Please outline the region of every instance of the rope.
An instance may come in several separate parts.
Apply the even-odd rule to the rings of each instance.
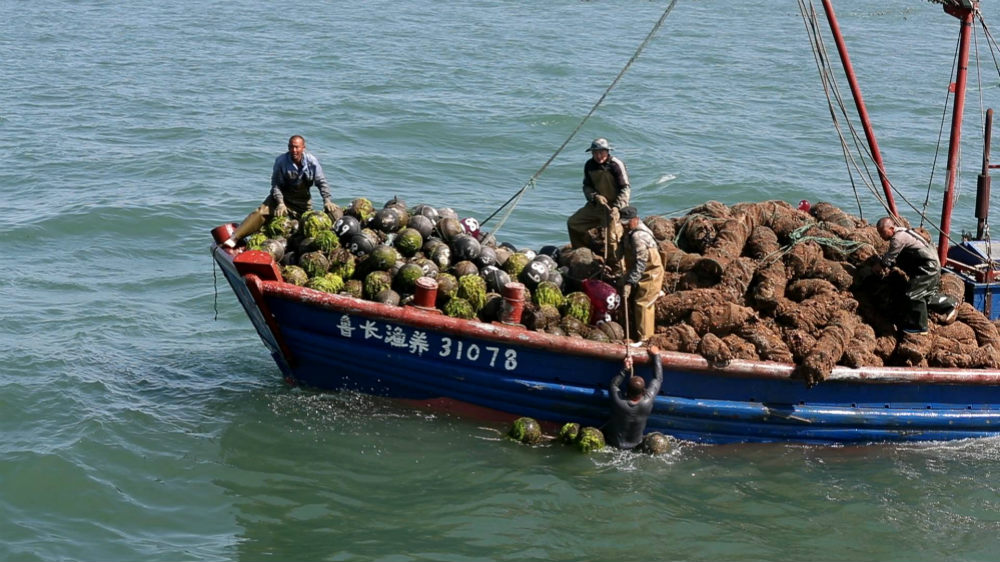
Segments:
[[[919,214],[921,218],[920,226],[923,226],[925,212],[929,203],[930,195],[934,180],[934,176],[940,154],[945,124],[947,120],[948,103],[950,98],[950,89],[946,90],[945,100],[942,109],[941,123],[939,130],[937,142],[935,146],[935,151],[931,166],[927,189],[924,202],[921,210]],[[958,47],[956,44],[956,50],[953,61],[952,72],[953,75],[957,63],[958,55]]]
[[[858,188],[851,168],[857,170],[864,184],[884,208],[888,207],[875,187],[873,176],[867,165],[868,160],[874,160],[867,147],[862,141],[847,112],[847,105],[837,83],[833,69],[829,62],[830,58],[820,33],[817,12],[811,1],[807,9],[803,0],[799,0],[800,12],[807,30],[817,67],[828,103],[831,118],[840,141],[846,165],[859,210],[859,214],[863,217]],[[861,163],[854,159],[837,116],[838,109],[846,124]],[[868,159],[864,158],[867,153]]]
[[[822,37],[819,33],[815,7],[810,0],[807,9],[805,0],[799,0],[800,10],[809,35],[823,86],[826,93],[835,127],[842,143],[842,147],[849,160],[848,171],[854,187],[852,168],[858,171],[865,185],[884,209],[888,212],[888,206],[874,183],[874,179],[865,162],[870,161],[888,178],[885,170],[879,168],[866,144],[862,142],[846,111],[846,105],[840,92],[832,70],[825,62],[828,58]],[[888,180],[888,185],[895,196],[920,217],[920,226],[926,221],[928,227],[942,234],[940,227],[927,217],[927,211],[933,179],[941,146],[944,128],[947,118],[948,101],[951,97],[949,91],[946,95],[942,118],[942,123],[925,200],[920,208]],[[860,165],[848,149],[847,142],[836,116],[834,100],[844,117],[861,161]],[[958,54],[958,44],[956,40],[955,59],[952,70],[953,76]],[[985,28],[985,22],[977,9],[977,17]],[[955,0],[935,0],[943,4],[951,3]],[[954,244],[955,240],[949,233],[948,240]],[[992,46],[996,47],[996,43],[989,34]],[[996,63],[998,74],[1000,74],[1000,63]]]
[[[814,227],[821,227],[821,223],[811,222],[798,228],[788,235],[790,242],[764,257],[760,261],[760,267],[766,267],[789,252],[796,245],[808,242],[814,242],[822,246],[833,248],[844,254],[850,254],[855,252],[864,247],[872,246],[866,242],[845,240],[840,238],[835,238],[815,236],[807,236],[803,234]]]
[[[826,246],[840,251],[844,253],[853,253],[862,247],[869,246],[867,242],[846,240],[839,238],[834,238],[814,236],[807,236],[803,234],[815,226],[821,226],[817,223],[812,224],[806,224],[789,234],[789,238],[791,241],[788,246],[790,247],[800,243],[812,241],[822,246]]]
[[[511,207],[491,234],[495,234],[507,219],[527,189],[535,185],[536,181],[547,168],[575,137],[584,125],[602,104],[611,91],[617,84],[646,47],[658,31],[678,1],[672,0],[652,29],[628,61],[584,118],[578,124],[561,145],[522,187],[504,203],[485,219],[479,223],[481,227],[491,220],[502,210],[513,202]]]
[[[217,262],[212,254],[213,275],[214,301],[213,299],[214,316],[213,321],[217,321],[218,317],[218,299],[217,276]]]
[[[981,14],[979,14],[979,20],[984,32],[984,35],[987,40],[987,44],[991,47],[990,52],[993,58],[994,64],[999,76],[1000,74],[1000,62],[997,61],[996,52],[998,49],[997,43]]]

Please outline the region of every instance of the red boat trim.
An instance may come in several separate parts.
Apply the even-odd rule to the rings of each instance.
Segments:
[[[278,346],[283,357],[290,367],[295,367],[295,359],[286,343],[279,327],[276,322],[264,297],[263,281],[256,275],[252,274],[248,274],[244,278],[247,287]]]
[[[599,342],[530,331],[522,327],[460,319],[432,313],[413,307],[398,307],[314,290],[285,283],[258,280],[262,295],[299,302],[351,314],[392,321],[413,327],[433,330],[458,336],[473,337],[551,351],[608,360],[624,360],[627,354],[632,355],[634,363],[643,364],[650,360],[645,348],[628,348],[624,345]],[[879,384],[912,383],[977,385],[1000,385],[1000,370],[974,370],[939,368],[901,367],[865,367],[857,369],[839,366],[834,368],[827,380]],[[712,366],[700,355],[665,351],[660,354],[666,369],[705,372],[734,377],[792,380],[795,365],[775,362],[735,360],[723,367]],[[271,315],[266,312],[270,327],[273,322]],[[276,337],[280,337],[273,327]]]

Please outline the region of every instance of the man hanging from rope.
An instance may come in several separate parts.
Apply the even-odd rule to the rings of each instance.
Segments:
[[[648,351],[653,369],[653,377],[648,385],[642,376],[632,374],[630,355],[626,360],[626,365],[612,380],[609,390],[611,402],[611,417],[608,423],[602,428],[609,444],[615,447],[628,450],[639,446],[642,442],[646,425],[655,403],[655,399],[663,382],[662,365],[659,348],[652,346]],[[622,383],[627,380],[627,390],[622,390]]]
[[[583,191],[587,203],[573,214],[567,221],[569,239],[573,248],[588,247],[590,239],[588,231],[593,228],[603,227],[607,229],[604,252],[605,265],[609,266],[613,271],[620,270],[620,262],[619,245],[623,231],[619,221],[619,210],[629,205],[630,193],[629,179],[625,163],[618,158],[610,155],[611,147],[606,138],[596,138],[587,150],[591,155],[584,166]]]

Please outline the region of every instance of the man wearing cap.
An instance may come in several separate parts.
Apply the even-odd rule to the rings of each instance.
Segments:
[[[290,213],[294,216],[298,216],[311,208],[310,188],[314,185],[318,188],[324,203],[324,210],[331,214],[337,208],[332,202],[328,183],[318,160],[315,156],[305,151],[306,145],[303,136],[295,135],[288,140],[288,151],[276,158],[273,166],[270,193],[261,206],[245,218],[229,239],[223,242],[223,246],[232,247],[242,238],[257,231],[265,222],[268,216],[284,216]]]
[[[611,231],[605,257],[608,262],[618,262],[618,248],[622,233],[617,217],[619,210],[629,205],[630,187],[626,166],[623,161],[610,155],[611,148],[609,142],[603,138],[596,138],[586,151],[591,153],[591,157],[584,165],[583,190],[587,203],[573,214],[567,221],[570,242],[573,248],[587,247],[589,241],[588,230],[596,227],[607,226]]]
[[[623,247],[626,272],[619,282],[619,288],[626,306],[625,311],[630,314],[629,320],[638,342],[645,342],[654,334],[655,324],[655,302],[661,291],[664,279],[664,271],[657,241],[649,228],[639,220],[636,207],[628,206],[621,209],[620,218],[624,228],[624,242]]]

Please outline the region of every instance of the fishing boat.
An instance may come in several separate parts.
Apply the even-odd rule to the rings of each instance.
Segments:
[[[213,230],[212,255],[286,381],[322,390],[348,390],[409,401],[428,407],[505,420],[526,416],[552,424],[571,422],[601,427],[609,413],[609,383],[629,357],[638,372],[649,373],[651,356],[642,348],[527,330],[519,324],[520,296],[515,282],[505,294],[505,321],[485,322],[449,317],[430,307],[425,295],[402,307],[309,289],[284,282],[279,267],[267,252],[220,246],[235,226],[228,223]],[[1000,370],[914,367],[835,367],[822,383],[809,386],[796,376],[794,363],[734,360],[725,365],[712,364],[699,354],[662,351],[663,382],[646,430],[702,443],[789,442],[820,444],[852,444],[959,439],[1000,436]],[[968,240],[952,245],[949,234],[952,193],[955,184],[971,26],[979,13],[978,0],[942,1],[944,11],[961,22],[949,160],[948,190],[942,216],[939,250],[943,263],[966,279],[968,296],[994,320],[997,315],[990,304],[994,265],[988,240]],[[885,190],[887,209],[897,212],[831,3],[823,3]],[[979,196],[988,203],[989,170],[987,141]]]

